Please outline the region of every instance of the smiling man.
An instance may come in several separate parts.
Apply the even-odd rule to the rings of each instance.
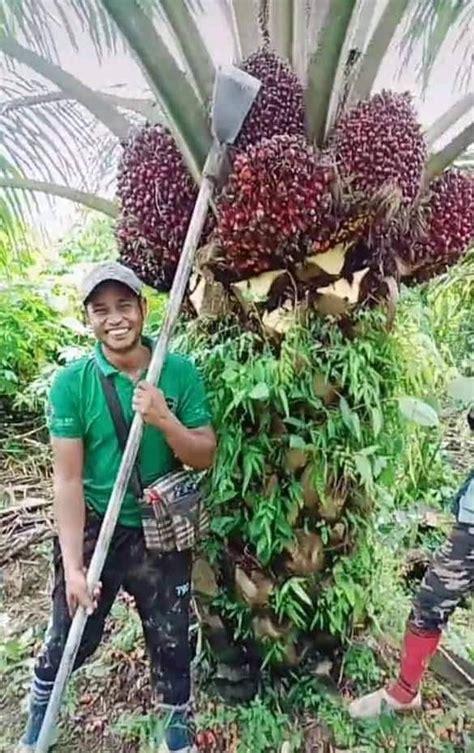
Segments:
[[[79,667],[94,651],[101,640],[105,619],[121,586],[134,597],[141,620],[151,667],[152,686],[160,712],[167,718],[166,739],[169,750],[187,753],[193,750],[188,707],[190,695],[190,651],[188,631],[192,550],[159,552],[146,546],[142,523],[142,510],[136,489],[129,488],[121,509],[119,520],[102,574],[100,591],[89,594],[85,576],[119,467],[122,452],[104,388],[107,379],[112,382],[125,419],[130,425],[134,409],[143,416],[145,427],[137,462],[141,482],[145,488],[184,465],[203,470],[212,465],[216,443],[204,389],[198,372],[188,359],[174,353],[167,356],[158,387],[142,381],[150,361],[152,342],[142,335],[147,308],[140,281],[131,270],[115,262],[96,265],[83,282],[82,295],[86,316],[97,341],[94,353],[60,370],[50,392],[48,414],[54,462],[54,498],[58,537],[54,544],[54,587],[51,619],[45,643],[35,665],[28,723],[17,753],[34,750],[74,612],[79,604],[88,611],[89,617],[75,667]]]

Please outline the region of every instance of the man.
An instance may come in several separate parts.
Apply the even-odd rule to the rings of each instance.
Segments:
[[[35,665],[28,722],[18,753],[34,751],[73,615],[79,604],[90,614],[74,668],[78,667],[93,653],[101,640],[105,619],[121,586],[134,597],[142,623],[151,669],[152,685],[160,713],[167,718],[165,737],[170,752],[190,753],[193,749],[188,709],[190,694],[190,648],[188,638],[188,624],[192,551],[188,550],[159,553],[145,546],[139,502],[129,486],[102,574],[100,590],[89,594],[85,576],[122,457],[114,424],[104,392],[100,372],[113,381],[125,418],[131,423],[134,410],[139,412],[146,423],[137,462],[144,487],[183,465],[202,470],[212,465],[216,443],[201,377],[189,360],[173,353],[167,356],[158,388],[142,381],[151,357],[152,342],[142,334],[146,313],[141,282],[132,271],[115,262],[96,265],[83,282],[82,296],[87,319],[97,341],[94,353],[71,364],[59,372],[50,392],[48,414],[53,453],[54,483],[54,505],[59,536],[54,546],[54,583],[52,613],[45,643]]]
[[[421,708],[420,686],[430,660],[438,648],[443,630],[446,626],[450,616],[463,599],[474,592],[474,471],[472,471],[455,497],[454,506],[457,521],[449,538],[437,554],[426,574],[414,602],[406,630],[398,679],[387,687],[378,690],[352,702],[348,708],[352,718],[368,718],[378,716],[384,709],[399,712],[403,712]],[[474,431],[474,408],[468,414],[469,427]]]

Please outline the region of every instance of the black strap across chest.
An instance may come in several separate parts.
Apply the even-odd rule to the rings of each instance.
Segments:
[[[116,388],[114,381],[114,375],[106,376],[97,364],[98,374],[115,429],[120,448],[124,451],[126,446],[128,436],[130,429],[130,424],[126,421]],[[137,462],[135,462],[130,479],[130,488],[137,499],[141,499],[143,495],[143,486]]]

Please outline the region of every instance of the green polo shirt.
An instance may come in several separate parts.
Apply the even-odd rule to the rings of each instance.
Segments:
[[[131,422],[133,417],[132,398],[135,386],[131,378],[116,369],[105,357],[101,345],[97,343],[95,353],[75,361],[59,371],[50,390],[47,415],[49,431],[52,437],[82,439],[84,444],[84,466],[83,473],[84,495],[87,504],[101,516],[105,512],[120,465],[121,453],[114,426],[97,371],[97,364],[106,375],[113,375],[118,396],[127,421]],[[198,371],[188,358],[175,354],[167,355],[159,382],[168,404],[180,421],[188,428],[196,428],[211,424],[211,418],[203,384]],[[161,432],[154,427],[146,425],[138,454],[139,467],[143,484],[148,485],[180,465]],[[139,527],[141,523],[140,510],[134,495],[129,491],[124,499],[119,518],[120,523],[129,527]],[[152,341],[144,337],[144,343],[151,347]]]

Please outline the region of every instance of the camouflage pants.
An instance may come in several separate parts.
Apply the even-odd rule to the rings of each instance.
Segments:
[[[152,686],[158,702],[166,706],[183,706],[189,702],[191,651],[188,634],[189,621],[191,568],[192,556],[190,550],[181,552],[174,551],[162,554],[152,553],[145,548],[142,530],[117,525],[101,578],[102,589],[98,607],[87,623],[74,668],[79,668],[100,644],[106,618],[121,586],[134,598],[141,620],[151,667]],[[35,676],[42,681],[51,682],[55,678],[71,622],[65,596],[64,573],[59,543],[54,541],[54,579],[52,613],[44,645],[35,665]],[[92,513],[88,512],[84,538],[84,557],[86,565],[90,561],[100,528],[100,519]]]
[[[445,627],[450,616],[463,598],[474,592],[474,527],[458,522],[454,527],[449,538],[437,553],[423,580],[415,600],[409,621],[410,626],[419,631],[440,631]]]

